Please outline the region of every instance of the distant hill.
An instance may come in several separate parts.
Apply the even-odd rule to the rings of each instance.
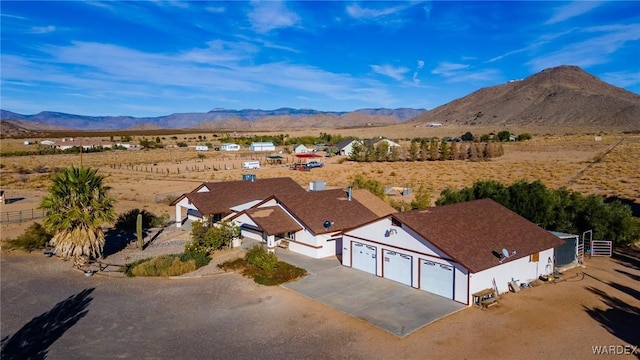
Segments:
[[[308,109],[300,109],[283,108],[274,110],[260,110],[252,109],[238,110],[214,109],[205,113],[179,113],[157,117],[139,118],[127,116],[88,116],[45,111],[32,115],[23,115],[0,109],[0,119],[8,121],[21,121],[20,126],[29,129],[48,127],[52,130],[62,128],[80,130],[91,130],[158,129],[162,128],[177,129],[201,129],[268,130],[276,128],[284,129],[303,128],[320,126],[327,127],[348,127],[372,125],[387,125],[405,121],[427,110],[424,109],[363,109],[352,112],[327,112]]]
[[[544,70],[525,79],[513,81],[500,85],[481,89],[461,98],[421,114],[407,123],[416,124],[435,123],[462,125],[577,126],[599,126],[640,129],[640,96],[604,82],[575,66],[561,66]]]

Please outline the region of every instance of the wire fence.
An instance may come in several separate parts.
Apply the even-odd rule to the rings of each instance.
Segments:
[[[45,218],[45,209],[37,209],[33,209],[14,211],[4,212],[0,213],[0,223],[12,223],[28,221],[38,219]]]

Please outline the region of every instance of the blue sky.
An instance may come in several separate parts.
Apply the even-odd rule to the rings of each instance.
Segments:
[[[364,108],[433,108],[482,88],[526,77],[551,66],[575,65],[611,84],[640,94],[640,1],[524,2],[422,2],[264,1],[258,2],[114,1],[96,2],[74,1],[1,1],[1,109],[30,115],[45,110],[87,115],[157,116],[180,112],[205,112],[215,108],[244,109],[308,108],[331,111],[348,111]]]

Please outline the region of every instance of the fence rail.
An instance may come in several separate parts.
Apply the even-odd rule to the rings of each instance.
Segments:
[[[0,216],[0,223],[11,223],[22,222],[31,220],[44,218],[45,214],[45,209],[27,209],[29,210],[14,211],[6,212],[2,212]]]
[[[612,255],[612,241],[597,240],[593,240],[591,243],[591,256],[607,256],[611,257]]]

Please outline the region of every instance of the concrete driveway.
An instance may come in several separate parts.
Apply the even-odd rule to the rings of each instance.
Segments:
[[[277,256],[281,260],[306,269],[310,274],[298,281],[282,285],[304,296],[339,310],[353,317],[364,320],[386,331],[399,337],[403,337],[438,319],[462,309],[467,306],[451,300],[386,279],[372,275],[362,271],[342,266],[336,258],[322,259],[314,259],[287,251],[278,251]]]

